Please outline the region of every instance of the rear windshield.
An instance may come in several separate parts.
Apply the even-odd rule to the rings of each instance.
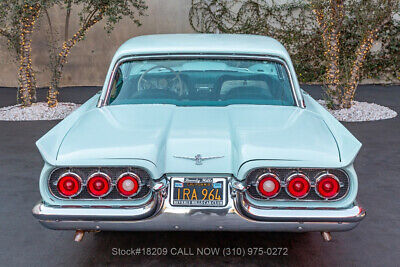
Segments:
[[[223,106],[237,104],[279,105],[290,106],[295,105],[290,82],[286,68],[280,63],[273,61],[218,59],[186,59],[172,60],[167,59],[163,60],[155,60],[131,61],[121,64],[114,75],[109,98],[109,105],[132,104],[171,104],[179,106]]]

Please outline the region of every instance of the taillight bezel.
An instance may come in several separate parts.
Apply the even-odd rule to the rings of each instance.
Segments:
[[[323,173],[316,178],[314,187],[316,194],[320,197],[325,200],[329,200],[333,199],[339,195],[341,187],[342,187],[341,181],[333,174],[329,173]],[[338,189],[335,195],[333,195],[329,197],[324,196],[319,192],[318,187],[319,184],[325,177],[334,179],[337,183],[338,185]]]
[[[106,165],[102,166],[76,166],[59,167],[52,169],[49,173],[46,183],[48,196],[62,206],[67,203],[61,201],[67,201],[71,203],[82,201],[93,203],[89,205],[108,205],[107,202],[118,201],[124,202],[124,206],[132,204],[128,201],[138,201],[146,199],[153,193],[151,188],[153,180],[148,170],[142,167],[125,165],[127,166],[113,166]],[[107,196],[100,198],[94,197],[87,192],[86,188],[86,182],[89,176],[96,172],[104,172],[112,179],[112,190]],[[136,173],[141,178],[141,188],[139,193],[133,197],[129,198],[121,196],[116,188],[114,191],[116,181],[119,176],[126,172]],[[83,187],[80,194],[72,198],[65,197],[58,192],[57,187],[57,181],[60,176],[68,172],[72,172],[78,174],[81,178]]]
[[[267,200],[258,192],[256,184],[257,182],[257,178],[261,175],[265,173],[271,172],[277,175],[282,182],[281,185],[282,189],[279,195],[274,197],[271,201],[284,202],[292,203],[293,202],[300,202],[304,203],[309,202],[335,202],[340,201],[348,196],[353,184],[352,179],[352,173],[345,169],[339,168],[331,169],[333,168],[291,167],[257,167],[249,170],[245,175],[247,187],[246,194],[252,199],[259,201]],[[311,188],[307,196],[301,199],[292,198],[284,189],[286,188],[286,179],[294,173],[304,173],[309,179],[311,184]],[[317,178],[323,174],[333,174],[339,179],[340,185],[340,189],[338,194],[334,198],[328,199],[321,198],[315,191],[315,183]]]
[[[289,196],[295,199],[301,199],[306,198],[309,194],[311,190],[312,184],[308,176],[302,173],[293,173],[286,178],[285,183],[285,190],[288,195]],[[296,178],[301,178],[305,180],[308,184],[308,189],[306,193],[304,195],[300,196],[293,195],[289,190],[289,185],[292,180]]]
[[[117,179],[115,183],[115,187],[119,194],[124,197],[129,198],[131,198],[137,195],[140,191],[142,186],[142,182],[141,181],[140,176],[135,173],[129,172],[124,172],[126,173],[122,173]],[[130,195],[126,195],[121,192],[119,187],[118,185],[121,179],[128,176],[134,178],[137,182],[138,186],[137,190],[134,194]]]
[[[56,186],[57,186],[58,193],[62,196],[70,199],[77,196],[82,192],[83,188],[84,187],[82,178],[77,174],[73,172],[66,172],[59,176],[59,177],[57,180]],[[71,195],[66,195],[61,192],[58,188],[60,182],[63,178],[67,177],[68,176],[74,177],[77,180],[79,184],[79,188],[77,192],[75,194]]]
[[[91,174],[86,181],[85,188],[86,186],[86,190],[92,197],[97,198],[102,198],[110,194],[113,189],[112,178],[111,180],[110,176],[103,172],[96,172],[92,174]],[[96,195],[91,192],[88,185],[91,179],[96,178],[94,177],[100,176],[106,179],[109,187],[107,192],[102,195]]]
[[[259,195],[266,199],[270,199],[276,197],[280,193],[282,188],[282,184],[281,181],[277,175],[271,172],[266,173],[262,174],[257,178],[257,180],[255,187]],[[267,196],[262,193],[259,189],[259,185],[261,181],[268,177],[270,177],[276,180],[276,181],[279,186],[278,190],[272,195],[271,196]]]

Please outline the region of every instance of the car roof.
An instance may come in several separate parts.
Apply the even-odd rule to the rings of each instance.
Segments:
[[[160,34],[156,35],[147,35],[135,37],[125,42],[117,51],[114,58],[119,58],[133,55],[154,54],[185,53],[216,53],[239,54],[251,54],[277,56],[290,61],[289,55],[281,43],[272,38],[258,35],[232,34]]]

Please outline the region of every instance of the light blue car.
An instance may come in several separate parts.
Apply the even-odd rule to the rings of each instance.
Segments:
[[[178,35],[152,35],[133,38],[119,48],[112,61],[102,91],[57,125],[38,141],[37,145],[45,163],[40,178],[40,192],[43,199],[33,209],[33,215],[47,228],[61,230],[76,230],[76,241],[81,240],[84,232],[93,230],[116,231],[260,231],[321,232],[325,240],[331,240],[330,232],[352,230],[365,216],[365,210],[356,203],[358,184],[353,162],[361,147],[360,142],[328,112],[300,88],[290,57],[284,47],[272,38],[249,35],[182,34]]]

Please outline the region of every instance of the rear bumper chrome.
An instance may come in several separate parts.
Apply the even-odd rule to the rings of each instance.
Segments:
[[[39,203],[33,208],[33,214],[41,224],[50,229],[79,230],[132,231],[174,231],[178,230],[185,231],[271,231],[294,232],[325,231],[330,232],[352,230],[366,215],[366,211],[356,204],[351,207],[344,209],[284,209],[257,207],[250,205],[243,193],[230,194],[227,206],[220,208],[200,208],[178,207],[170,206],[168,195],[164,192],[159,192],[154,194],[153,198],[143,206],[137,207],[106,208],[84,207],[54,207]]]

